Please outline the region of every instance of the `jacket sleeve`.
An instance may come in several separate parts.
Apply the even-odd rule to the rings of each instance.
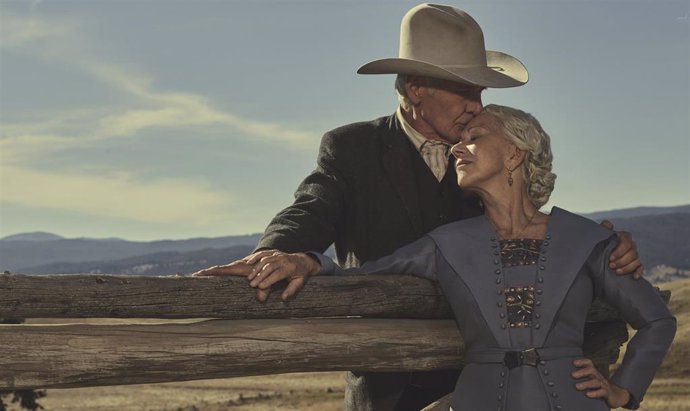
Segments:
[[[383,257],[374,261],[365,262],[361,267],[344,269],[339,266],[330,258],[320,253],[310,252],[309,254],[318,259],[321,266],[319,274],[332,275],[392,274],[406,274],[413,275],[431,280],[436,280],[437,263],[437,256],[438,250],[435,242],[428,235],[423,237],[409,244],[399,248],[391,254]]]
[[[598,296],[619,310],[624,320],[638,331],[628,343],[621,365],[612,377],[612,382],[628,390],[631,394],[631,400],[625,408],[637,409],[643,397],[672,342],[676,329],[676,321],[654,287],[646,279],[634,280],[631,275],[618,275],[608,267],[609,255],[617,244],[616,236],[599,244],[588,261],[594,276],[595,291]]]
[[[256,249],[277,249],[287,252],[301,252],[312,250],[323,252],[335,241],[337,233],[341,232],[344,221],[344,211],[347,199],[352,197],[351,183],[347,177],[348,173],[346,168],[354,166],[340,152],[339,148],[344,142],[331,132],[323,136],[317,160],[317,167],[299,186],[295,193],[295,202],[276,215],[266,229]]]

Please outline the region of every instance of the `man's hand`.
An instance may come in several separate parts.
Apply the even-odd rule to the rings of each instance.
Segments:
[[[253,254],[246,260],[247,264],[252,265],[253,269],[251,273],[248,277],[251,286],[257,288],[257,299],[264,302],[268,296],[269,289],[274,284],[282,280],[287,280],[288,284],[281,296],[281,300],[286,300],[302,288],[309,276],[317,274],[321,268],[315,260],[303,253],[290,254],[272,250],[267,250]]]
[[[637,247],[632,238],[631,233],[624,231],[616,232],[619,240],[619,244],[612,252],[609,259],[609,267],[617,272],[617,274],[623,274],[632,273],[635,279],[641,279],[644,269],[637,252]],[[608,229],[613,230],[613,224],[607,220],[603,220],[600,224]]]
[[[210,276],[243,276],[247,277],[251,274],[252,266],[246,263],[246,259],[250,257],[235,261],[225,265],[219,265],[207,268],[196,272],[191,275],[195,277]]]
[[[630,393],[625,389],[611,382],[600,374],[596,369],[591,359],[587,358],[573,360],[573,365],[579,369],[571,373],[572,377],[576,379],[583,379],[587,378],[587,380],[578,382],[575,386],[577,390],[583,391],[586,396],[590,398],[600,398],[604,399],[610,408],[616,408],[626,405],[630,399]]]

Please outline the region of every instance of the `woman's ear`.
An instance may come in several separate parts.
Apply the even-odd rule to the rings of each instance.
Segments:
[[[516,169],[524,162],[525,158],[526,152],[515,145],[511,144],[507,161],[508,165],[507,169],[514,170]]]

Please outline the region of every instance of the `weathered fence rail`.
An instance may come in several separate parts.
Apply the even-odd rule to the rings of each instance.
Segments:
[[[296,298],[284,304],[275,292],[265,304],[257,303],[244,278],[133,277],[101,275],[38,276],[0,275],[0,318],[216,318],[188,323],[107,325],[87,324],[41,325],[21,324],[0,326],[0,389],[91,386],[174,381],[305,371],[355,370],[370,371],[428,370],[460,367],[462,363],[463,344],[443,294],[434,283],[410,276],[314,277]],[[627,339],[627,330],[615,309],[597,302],[590,311],[586,331],[585,352],[600,364],[609,364],[617,358],[619,346]]]

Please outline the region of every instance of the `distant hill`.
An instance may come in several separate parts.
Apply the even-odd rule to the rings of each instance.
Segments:
[[[60,240],[65,238],[58,235],[46,232],[32,232],[30,233],[24,233],[7,236],[0,239],[0,241],[15,241],[36,242]]]
[[[144,275],[170,275],[178,272],[187,274],[212,265],[223,264],[245,256],[254,248],[260,238],[260,234],[214,238],[200,238],[184,240],[169,240],[146,242],[135,242],[118,239],[67,239],[48,233],[26,233],[0,239],[0,271],[30,274],[73,273],[98,273]],[[586,214],[590,218],[597,220],[604,218],[611,220],[617,230],[631,231],[636,242],[649,279],[654,282],[661,283],[690,277],[690,205],[674,207],[645,207]]]
[[[216,238],[199,238],[183,240],[166,240],[147,242],[137,242],[118,239],[53,239],[44,241],[4,239],[0,240],[0,270],[4,271],[32,273],[28,268],[44,266],[55,263],[102,262],[112,261],[158,253],[182,253],[210,249],[225,249],[236,246],[247,246],[253,248],[260,238],[260,233],[251,235],[231,236]]]
[[[28,267],[19,271],[23,273],[40,275],[45,274],[113,274],[128,275],[161,276],[173,275],[178,273],[186,275],[211,266],[224,264],[242,258],[253,251],[254,245],[240,245],[227,248],[217,249],[209,249],[187,252],[162,252],[110,261],[96,261],[72,263],[53,263],[41,266]]]
[[[596,212],[592,213],[578,213],[593,220],[600,221],[604,219],[610,219],[615,218],[615,219],[658,215],[667,214],[690,213],[690,204],[686,205],[666,207],[639,207]]]

